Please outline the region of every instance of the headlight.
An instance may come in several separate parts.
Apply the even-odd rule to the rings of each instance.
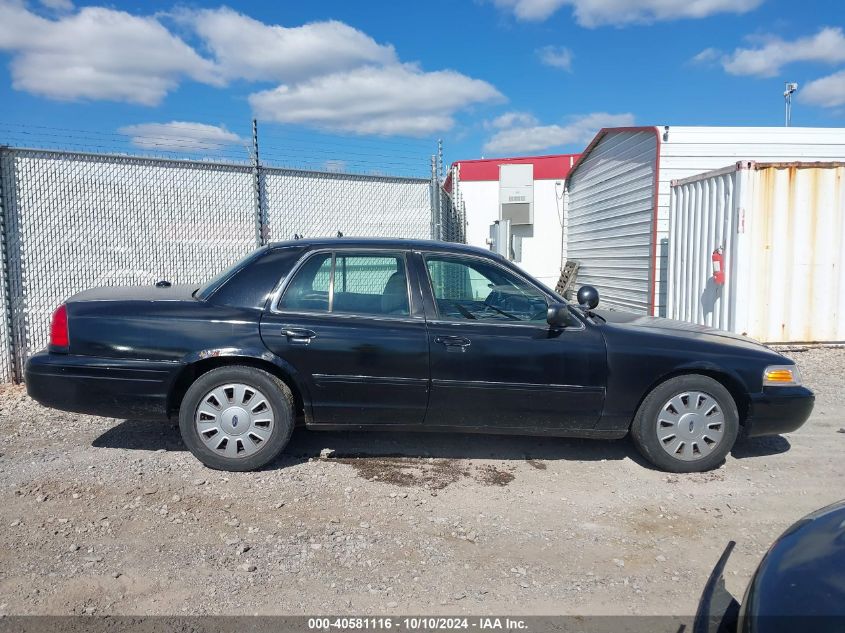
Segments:
[[[766,368],[763,374],[763,386],[795,386],[801,384],[801,379],[796,365],[774,365]]]

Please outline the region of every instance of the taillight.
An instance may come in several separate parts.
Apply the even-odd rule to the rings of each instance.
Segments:
[[[61,304],[54,312],[52,316],[50,334],[50,342],[51,346],[62,347],[68,347],[69,343],[69,339],[67,313],[66,304]]]

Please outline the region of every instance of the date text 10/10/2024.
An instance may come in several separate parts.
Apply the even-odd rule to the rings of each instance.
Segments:
[[[335,618],[324,617],[308,618],[308,630],[407,630],[411,631],[418,630],[505,630],[509,631],[526,629],[527,625],[524,620],[518,619],[491,617],[479,617],[475,618],[457,617],[342,617]]]

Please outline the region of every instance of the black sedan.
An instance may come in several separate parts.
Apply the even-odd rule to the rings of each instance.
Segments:
[[[741,432],[747,435],[777,434],[797,430],[813,410],[813,393],[804,387],[792,361],[747,338],[684,323],[624,313],[595,311],[599,296],[588,286],[579,291],[580,305],[569,304],[502,257],[474,247],[439,242],[340,238],[291,241],[261,248],[203,286],[98,288],[70,297],[53,315],[49,348],[29,358],[25,375],[29,395],[48,407],[111,417],[166,420],[178,415],[183,441],[198,459],[212,468],[242,471],[267,465],[285,446],[298,419],[313,430],[370,429],[450,431],[608,438],[631,436],[644,457],[660,468],[677,472],[704,471],[720,464]]]

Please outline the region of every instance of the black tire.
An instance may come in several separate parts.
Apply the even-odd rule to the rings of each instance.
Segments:
[[[182,401],[179,416],[180,433],[186,446],[197,459],[210,468],[227,471],[250,471],[260,468],[275,459],[288,443],[295,424],[295,409],[293,396],[287,385],[277,377],[263,370],[246,366],[233,365],[217,368],[202,375],[189,387]],[[205,396],[215,389],[229,384],[242,384],[256,389],[264,395],[273,413],[273,423],[268,437],[253,454],[246,456],[228,457],[212,450],[203,441],[195,423],[198,408]]]
[[[650,462],[661,470],[678,473],[699,472],[710,470],[720,465],[733,447],[739,431],[739,417],[736,404],[730,393],[721,383],[707,376],[695,374],[674,377],[655,387],[645,398],[636,413],[631,428],[631,434],[634,442],[640,453]],[[690,393],[698,392],[713,399],[721,412],[723,420],[721,437],[712,449],[707,453],[688,461],[675,456],[665,449],[658,435],[658,418],[661,414],[664,406],[674,397]],[[678,430],[679,437],[666,440],[666,445],[671,447],[676,440],[683,440],[682,431]],[[704,418],[695,418],[695,423],[699,424]],[[698,441],[689,444],[696,444],[693,450],[698,448]],[[693,421],[689,429],[693,430]]]

